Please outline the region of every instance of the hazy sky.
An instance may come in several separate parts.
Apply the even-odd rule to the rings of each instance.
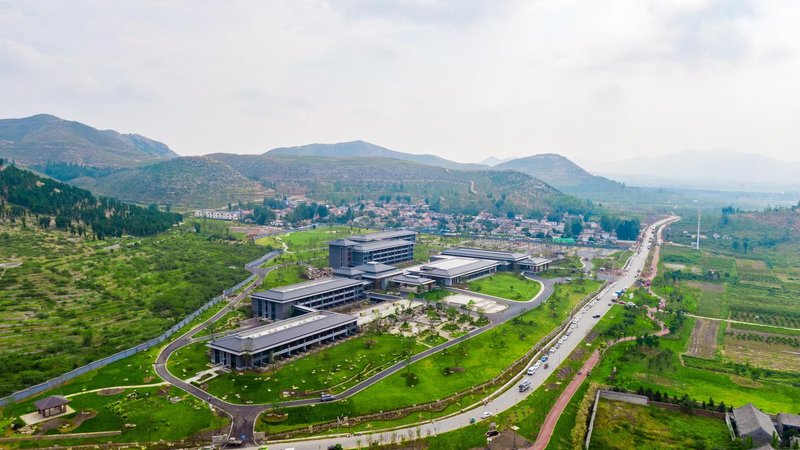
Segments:
[[[401,151],[438,154],[455,160],[476,161],[491,155],[502,157],[555,151],[580,160],[625,158],[647,153],[662,154],[689,149],[729,148],[800,161],[800,2],[795,0],[551,1],[452,0],[448,1],[319,0],[186,2],[0,1],[0,118],[49,113],[98,127],[138,133],[163,141],[182,155],[221,152],[257,153],[274,147],[361,139]]]

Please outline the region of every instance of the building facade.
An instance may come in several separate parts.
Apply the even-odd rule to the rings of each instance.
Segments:
[[[250,369],[264,366],[280,358],[306,351],[313,346],[329,342],[355,334],[358,330],[356,317],[327,311],[316,311],[301,308],[304,314],[289,319],[239,332],[232,333],[212,341],[207,345],[211,350],[211,362],[239,370]]]
[[[451,286],[464,283],[496,273],[499,263],[496,261],[448,256],[437,256],[431,258],[431,262],[410,268],[405,271],[410,275],[427,279],[433,280],[438,284],[446,286]]]
[[[294,306],[318,309],[327,309],[338,306],[364,298],[364,290],[366,282],[358,279],[334,277],[314,280],[276,288],[252,294],[251,299],[253,313],[254,317],[259,317],[274,320],[281,320],[294,316]]]
[[[413,231],[397,230],[351,236],[345,239],[339,239],[329,242],[329,264],[333,269],[358,266],[370,262],[377,262],[387,264],[394,264],[413,260],[415,242],[417,233]]]

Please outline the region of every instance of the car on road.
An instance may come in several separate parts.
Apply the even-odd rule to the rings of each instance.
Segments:
[[[527,375],[530,376],[534,374],[537,368],[536,366],[532,366],[528,368],[526,372]]]
[[[518,388],[519,392],[523,392],[527,390],[531,387],[531,380],[528,379],[524,379],[518,386]]]
[[[325,402],[332,401],[336,399],[337,398],[333,395],[329,394],[321,394],[320,399],[320,401]]]
[[[592,316],[592,317],[596,319],[600,318],[600,314],[596,314]]]
[[[554,346],[555,347],[551,347],[551,349],[549,351],[550,354],[552,354],[556,352],[557,348]]]
[[[481,419],[485,419],[492,416],[492,413],[489,411],[485,411],[480,415]]]

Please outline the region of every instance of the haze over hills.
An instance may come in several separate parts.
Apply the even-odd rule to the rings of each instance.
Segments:
[[[142,203],[155,203],[188,207],[220,207],[240,201],[261,200],[269,191],[259,183],[249,179],[227,165],[207,157],[180,157],[146,166],[121,169],[97,178],[85,177],[73,179],[70,183],[100,194]]]
[[[329,144],[314,144],[292,147],[275,148],[264,154],[268,156],[315,156],[341,158],[364,157],[374,157],[391,158],[451,169],[464,170],[483,170],[488,168],[479,164],[454,162],[435,155],[425,154],[413,154],[391,150],[365,141],[357,140],[357,141]]]
[[[496,165],[494,168],[498,170],[517,170],[542,180],[563,191],[580,195],[593,192],[619,191],[624,188],[621,184],[603,177],[591,174],[567,158],[557,154],[540,154],[511,160]]]
[[[729,150],[691,150],[658,157],[640,157],[619,161],[605,161],[585,162],[594,171],[627,183],[643,186],[667,186],[722,190],[786,191],[800,189],[800,162],[783,161],[755,154]]]
[[[276,156],[271,152],[264,155],[211,154],[207,156],[226,164],[250,178],[259,180],[280,192],[289,192],[332,201],[346,200],[350,201],[360,198],[377,198],[381,195],[399,196],[410,196],[413,201],[427,199],[432,206],[441,210],[476,213],[482,210],[523,212],[527,210],[549,207],[557,203],[563,204],[578,203],[577,199],[566,196],[546,183],[520,172],[512,171],[479,170],[461,171],[395,159],[370,157],[340,158],[302,156]]]
[[[0,156],[26,166],[41,165],[47,162],[76,163],[88,166],[103,167],[130,167],[170,159],[178,156],[167,145],[136,134],[122,134],[112,130],[99,130],[79,122],[64,120],[52,115],[41,114],[25,118],[0,120]]]

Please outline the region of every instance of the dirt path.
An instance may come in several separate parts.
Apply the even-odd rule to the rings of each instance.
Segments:
[[[99,388],[65,395],[68,398],[83,394],[94,393],[107,390],[114,390],[119,389],[123,390],[130,389],[143,388],[154,387],[168,385],[171,383],[165,382],[160,383],[146,384],[139,385],[121,386],[115,386]]]

